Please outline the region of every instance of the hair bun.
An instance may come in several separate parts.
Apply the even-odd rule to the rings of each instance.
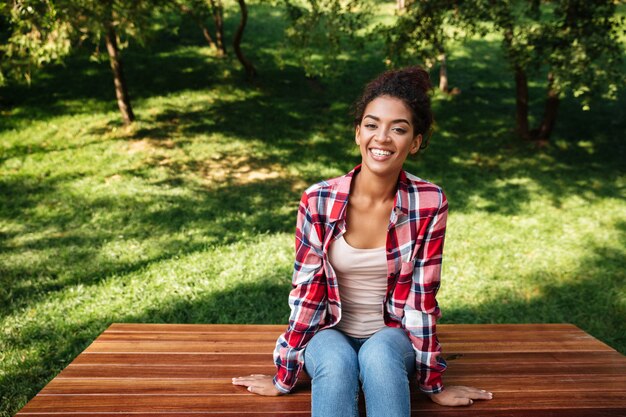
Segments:
[[[430,92],[432,88],[428,72],[419,66],[411,66],[400,69],[385,71],[366,85],[361,96],[354,104],[354,123],[357,127],[361,122],[366,107],[374,99],[381,96],[390,96],[402,100],[409,108],[413,116],[414,133],[423,135],[422,148],[427,146],[431,127],[434,121],[430,102]]]

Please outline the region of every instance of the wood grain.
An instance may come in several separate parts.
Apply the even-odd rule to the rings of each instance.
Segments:
[[[37,416],[110,417],[156,415],[163,417],[186,415],[195,416],[238,416],[255,417],[282,416],[299,417],[310,416],[310,380],[304,371],[293,394],[274,398],[256,396],[231,383],[231,377],[256,373],[274,374],[272,355],[276,338],[286,327],[282,325],[215,325],[113,324],[20,411],[17,416]],[[517,417],[528,416],[551,417],[626,417],[626,357],[574,326],[567,324],[510,324],[470,325],[438,325],[438,334],[449,366],[443,378],[446,384],[476,386],[495,393],[492,401],[477,401],[470,407],[444,407],[437,405],[413,386],[412,415],[439,417]]]

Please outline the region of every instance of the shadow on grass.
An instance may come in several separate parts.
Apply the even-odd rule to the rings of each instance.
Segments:
[[[526,297],[512,292],[494,293],[490,300],[475,307],[454,307],[443,311],[442,323],[570,323],[574,324],[620,352],[626,355],[626,306],[623,302],[623,294],[626,288],[626,222],[618,222],[615,226],[620,232],[621,250],[610,247],[590,247],[585,258],[580,260],[578,268],[563,282],[558,271],[539,269],[525,276],[514,278],[519,281],[534,283],[534,292]],[[503,277],[485,277],[485,281],[496,280]]]
[[[176,31],[166,30],[152,34],[145,47],[131,40],[128,48],[121,51],[132,104],[136,108],[141,105],[141,101],[152,97],[165,96],[178,92],[212,88],[218,85],[231,85],[235,87],[253,87],[246,80],[243,70],[236,58],[230,44],[227,57],[219,59],[205,41],[196,23],[185,18],[170,23],[179,25]],[[36,72],[31,85],[13,84],[0,88],[0,109],[7,111],[10,117],[0,114],[0,131],[18,128],[33,120],[44,121],[66,114],[93,114],[105,111],[117,112],[113,80],[106,53],[102,52],[96,62],[88,58],[97,48],[87,41],[61,64],[47,66],[44,71]],[[282,14],[276,12],[276,7],[259,4],[249,5],[249,21],[242,45],[245,54],[257,66],[262,77],[266,76],[266,66],[275,67],[275,57],[263,55],[263,51],[275,51],[283,48],[283,31],[286,24]],[[240,18],[239,13],[226,13],[224,22],[226,39],[229,44]],[[106,51],[102,44],[98,50]]]
[[[162,307],[147,310],[137,314],[119,315],[114,312],[105,312],[105,318],[83,321],[69,325],[62,319],[43,326],[38,322],[24,326],[17,335],[8,335],[7,340],[14,348],[37,352],[36,355],[29,354],[19,366],[14,366],[0,377],[1,397],[0,416],[12,416],[43,388],[47,383],[59,373],[101,333],[113,322],[146,323],[245,323],[260,324],[287,323],[289,309],[286,303],[286,296],[290,287],[290,270],[288,266],[277,266],[274,276],[258,282],[234,284],[229,290],[212,292],[200,296],[192,302],[173,298],[164,302]],[[286,277],[282,285],[276,284],[276,277]]]
[[[101,318],[68,325],[62,320],[42,326],[39,322],[32,322],[10,337],[9,342],[17,348],[36,349],[39,355],[30,355],[25,362],[6,373],[0,380],[3,390],[4,415],[11,415],[19,409],[113,322],[150,323],[203,323],[286,324],[289,312],[287,297],[290,287],[290,264],[279,264],[272,275],[256,282],[233,283],[228,289],[198,295],[193,301],[171,297],[160,306],[133,314],[117,314],[112,311],[103,313]],[[615,271],[626,271],[625,252],[601,247],[590,248],[588,258],[581,260],[580,267],[566,283],[553,283],[552,271],[539,269],[520,279],[528,279],[536,283],[536,296],[526,299],[506,293],[495,293],[492,299],[475,307],[454,307],[445,309],[442,323],[572,323],[611,346],[618,347],[624,353],[626,326],[623,319],[626,312],[620,303],[618,290],[624,283],[623,272],[608,277],[600,266],[608,261],[616,265]],[[622,232],[622,239],[626,244],[626,222],[616,225]],[[581,309],[580,304],[590,305],[589,309]],[[615,291],[605,291],[611,287]]]
[[[300,191],[290,179],[272,178],[244,183],[230,182],[210,188],[185,184],[187,193],[139,195],[119,197],[113,195],[91,198],[68,192],[65,182],[72,179],[58,176],[42,181],[23,179],[0,179],[0,189],[5,197],[0,204],[0,219],[9,223],[20,218],[19,227],[5,229],[1,236],[0,247],[10,261],[0,266],[3,284],[0,290],[1,316],[5,317],[66,287],[77,285],[94,285],[109,277],[139,270],[155,262],[203,250],[209,247],[247,240],[261,233],[292,232]],[[130,257],[117,245],[140,245]],[[178,182],[171,176],[167,181],[171,183]],[[42,210],[38,207],[42,205],[52,209]],[[169,189],[167,184],[158,185]]]

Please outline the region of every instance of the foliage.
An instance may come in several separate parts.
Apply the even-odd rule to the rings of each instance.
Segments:
[[[465,16],[469,19],[482,19],[494,25],[503,35],[503,43],[507,58],[512,67],[518,66],[530,73],[541,70],[551,72],[554,77],[553,88],[562,96],[568,91],[581,100],[584,107],[588,108],[591,98],[600,96],[615,99],[618,88],[625,80],[621,65],[624,48],[619,36],[624,33],[624,17],[616,16],[616,3],[611,0],[589,2],[582,0],[557,0],[542,2],[536,0],[529,2],[514,0],[494,3],[483,0],[472,0],[464,10],[470,11]]]
[[[285,31],[289,45],[296,53],[308,77],[323,77],[340,72],[342,64],[346,61],[345,51],[350,49],[354,46],[361,46],[364,24],[371,16],[370,10],[371,0],[281,0],[291,24]]]
[[[597,1],[571,0],[530,1],[520,0],[497,1],[480,0],[446,1],[423,0],[408,3],[406,12],[400,14],[396,22],[385,29],[389,63],[402,66],[412,61],[432,62],[433,58],[445,51],[445,44],[464,35],[478,34],[484,35],[495,29],[501,38],[504,52],[510,67],[515,71],[518,82],[526,84],[526,74],[544,73],[549,77],[548,94],[552,111],[547,111],[541,126],[553,125],[559,99],[570,93],[580,100],[584,109],[588,109],[593,97],[616,98],[618,87],[626,82],[621,65],[624,49],[619,37],[624,33],[624,17],[616,16],[616,3],[612,0]],[[526,111],[518,108],[518,119],[527,117]],[[518,97],[518,105],[525,105],[526,97]],[[548,136],[552,128],[546,128],[543,132]],[[525,137],[528,132],[519,132]]]
[[[25,80],[30,83],[33,70],[51,62],[57,62],[69,53],[71,27],[69,23],[59,18],[59,12],[56,5],[50,0],[14,0],[0,4],[0,17],[6,25],[3,31],[4,39],[0,46],[0,86],[6,81],[7,76],[19,80]]]
[[[123,41],[117,44],[122,48],[127,46],[127,39],[132,38],[140,42],[144,40],[153,24],[154,11],[165,4],[166,0],[139,0],[131,2],[120,0],[13,0],[0,7],[0,12],[8,23],[6,39],[0,50],[3,72],[17,79],[31,80],[33,70],[52,62],[60,62],[62,58],[68,55],[72,48],[87,41],[96,46],[94,58],[98,59],[100,43],[109,26],[113,26],[117,34]]]
[[[277,66],[274,54],[296,54],[282,45],[285,17],[265,3],[251,5],[250,39],[262,40],[255,57],[264,76],[251,86],[225,61],[210,54],[194,28],[179,35],[161,34],[149,49],[130,43],[126,56],[128,65],[145,69],[129,73],[139,120],[125,128],[111,105],[109,68],[90,61],[83,50],[68,57],[64,68],[53,66],[33,75],[32,86],[12,85],[0,89],[0,95],[11,103],[0,115],[0,417],[10,417],[113,322],[218,323],[286,323],[289,311],[287,301],[293,257],[293,231],[299,195],[308,184],[345,172],[359,161],[347,108],[365,82],[383,69],[384,47],[349,49],[351,71],[322,79],[329,88],[314,90],[298,64]],[[448,43],[450,69],[464,93],[453,97],[435,94],[432,102],[438,125],[428,150],[406,165],[409,171],[444,187],[451,205],[439,302],[443,313],[442,323],[572,323],[626,354],[626,204],[624,95],[615,102],[601,101],[584,113],[571,96],[562,100],[563,117],[549,146],[537,152],[511,140],[510,125],[512,78],[502,68],[508,64],[494,28],[485,27],[486,34]],[[535,95],[546,88],[545,78],[537,75],[528,84]]]
[[[399,11],[397,20],[391,25],[380,25],[379,29],[384,33],[387,49],[387,63],[396,66],[402,66],[411,64],[422,63],[428,67],[432,66],[437,56],[445,52],[445,43],[460,36],[456,6],[455,1],[427,0],[420,1],[408,2],[404,10]]]
[[[626,17],[616,17],[616,3],[612,1],[600,1],[567,0],[558,2],[554,6],[553,16],[543,26],[542,42],[537,44],[537,56],[544,57],[544,62],[555,75],[555,87],[559,92],[571,91],[575,97],[579,97],[587,109],[591,98],[600,96],[611,99],[616,99],[618,90],[626,81],[621,65],[625,51],[619,37],[626,33]]]

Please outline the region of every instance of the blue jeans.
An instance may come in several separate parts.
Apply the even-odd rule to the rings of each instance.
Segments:
[[[368,417],[397,417],[410,415],[410,402],[409,377],[415,370],[415,353],[404,329],[385,327],[368,338],[361,339],[350,337],[335,329],[326,329],[316,333],[305,348],[304,357],[305,370],[312,379],[312,417],[358,417],[359,383],[363,389]]]

